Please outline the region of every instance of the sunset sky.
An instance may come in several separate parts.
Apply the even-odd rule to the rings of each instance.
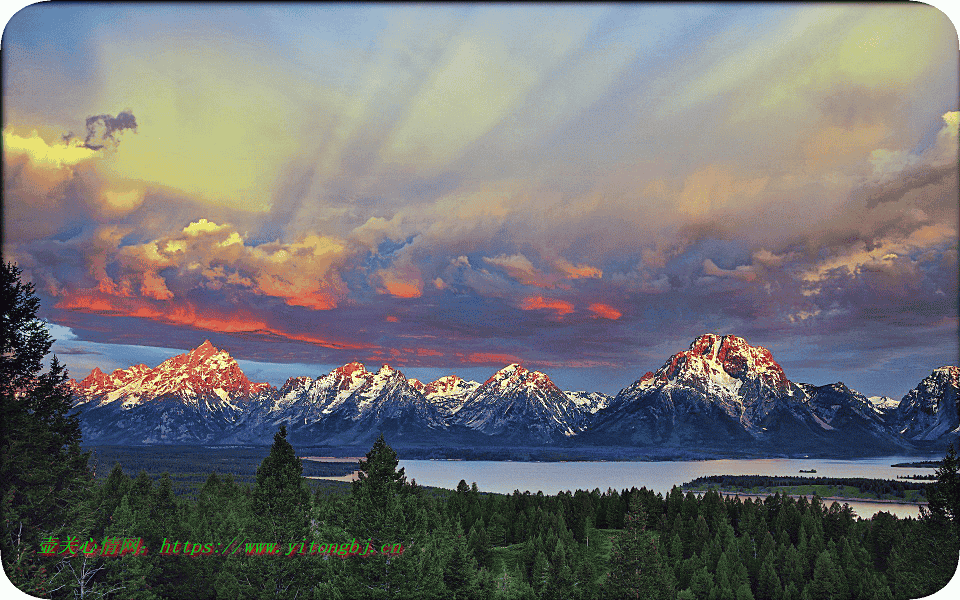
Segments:
[[[953,23],[939,10],[919,4],[629,5],[58,5],[36,4],[14,15],[3,33],[3,252],[36,286],[60,356],[75,377],[141,362],[153,366],[208,339],[237,358],[251,379],[280,384],[291,375],[317,376],[354,359],[374,370],[385,363],[426,381],[451,373],[481,381],[511,361],[548,373],[561,388],[616,393],[705,333],[735,334],[770,349],[791,380],[821,385],[841,380],[864,394],[900,397],[937,367],[958,362],[958,38]]]

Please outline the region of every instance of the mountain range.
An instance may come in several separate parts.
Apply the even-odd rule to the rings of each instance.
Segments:
[[[354,361],[317,378],[291,377],[279,388],[249,381],[232,355],[206,341],[192,351],[168,359],[155,368],[140,364],[106,374],[95,368],[84,380],[69,382],[79,414],[84,440],[90,444],[268,444],[280,424],[286,425],[290,441],[303,445],[365,446],[383,432],[393,446],[445,447],[672,448],[700,453],[790,455],[877,455],[941,448],[960,437],[960,368],[953,366],[937,368],[898,403],[888,398],[867,398],[840,382],[822,386],[791,382],[766,348],[752,346],[738,336],[709,334],[697,337],[688,349],[674,354],[656,372],[649,372],[613,397],[597,392],[563,391],[545,374],[510,363],[482,383],[449,375],[425,384],[385,364],[375,372]]]

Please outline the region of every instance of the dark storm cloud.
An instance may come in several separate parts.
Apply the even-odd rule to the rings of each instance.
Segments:
[[[96,115],[87,117],[85,125],[87,133],[82,144],[83,147],[97,151],[105,147],[105,143],[94,143],[110,141],[115,145],[119,145],[119,140],[113,135],[128,129],[136,132],[137,128],[136,118],[130,110],[126,110],[113,117],[108,114]],[[64,141],[68,143],[75,135],[71,132],[62,136]]]
[[[882,203],[897,202],[912,191],[946,181],[951,177],[955,179],[957,172],[957,164],[952,164],[933,166],[921,164],[906,169],[896,178],[888,182],[871,184],[866,186],[855,193],[854,198],[865,201],[867,208],[872,208]]]

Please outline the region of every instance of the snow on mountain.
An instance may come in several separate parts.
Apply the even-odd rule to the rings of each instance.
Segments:
[[[268,443],[280,423],[287,424],[290,439],[305,444],[366,444],[382,431],[406,442],[436,444],[538,444],[567,440],[608,446],[639,445],[746,450],[871,452],[909,447],[905,438],[926,442],[960,434],[958,367],[938,368],[899,403],[883,398],[868,399],[840,383],[822,386],[790,382],[769,351],[731,335],[708,334],[697,337],[687,350],[676,353],[655,372],[649,372],[614,397],[595,392],[563,392],[544,374],[513,363],[501,369],[482,384],[450,375],[425,384],[385,364],[375,372],[354,361],[318,377],[292,377],[278,390],[265,383],[251,383],[234,359],[207,341],[191,351],[171,358],[152,369],[141,364],[106,374],[96,368],[82,381],[70,381],[87,443]]]
[[[883,413],[863,395],[840,382],[823,386],[815,386],[808,384],[799,384],[807,394],[805,402],[817,420],[824,429],[839,431],[862,444],[882,442],[899,446],[905,445],[896,433],[889,430],[885,421]]]
[[[280,423],[287,424],[290,440],[307,443],[365,443],[382,430],[402,430],[412,435],[423,435],[429,430],[442,430],[445,424],[441,410],[420,393],[416,380],[407,379],[402,372],[384,364],[377,372],[367,371],[363,364],[354,361],[316,379],[305,377],[290,378],[280,389],[271,402],[262,404],[245,417],[241,425],[249,431],[239,432],[233,440],[240,441],[271,436]]]
[[[953,366],[945,366],[936,369],[915,388],[906,394],[900,402],[896,412],[896,422],[900,433],[908,439],[928,441],[936,440],[946,435],[953,437],[960,433],[960,368]]]
[[[475,381],[466,381],[455,375],[449,375],[441,377],[430,383],[418,388],[425,398],[440,409],[443,414],[449,416],[459,411],[470,396],[481,384]]]
[[[874,406],[874,408],[882,414],[887,412],[896,410],[901,400],[896,400],[886,396],[871,396],[866,399]]]
[[[109,375],[105,374],[97,367],[85,378],[79,382],[74,379],[68,380],[68,385],[76,396],[85,402],[120,388],[144,375],[151,370],[147,365],[140,364],[124,369],[116,369]]]
[[[750,346],[744,339],[731,335],[706,334],[697,337],[687,350],[676,353],[654,373],[648,372],[641,379],[618,394],[614,404],[641,396],[655,389],[662,394],[691,393],[737,422],[747,431],[757,435],[761,429],[759,423],[773,407],[775,398],[793,395],[796,390],[767,348]]]
[[[614,398],[600,392],[572,391],[565,391],[566,396],[575,404],[590,414],[594,414],[598,411],[608,407]]]
[[[489,435],[502,435],[509,438],[537,441],[546,441],[574,435],[583,430],[586,424],[588,411],[569,397],[554,384],[547,375],[537,371],[530,371],[518,364],[512,364],[503,368],[474,390],[452,418],[453,422]]]
[[[137,365],[126,370],[116,370],[109,378],[96,369],[76,387],[77,391],[100,406],[119,401],[126,409],[160,397],[175,397],[186,403],[196,404],[214,397],[221,403],[232,406],[235,400],[250,397],[270,388],[269,383],[251,383],[230,353],[215,348],[208,340],[194,350],[168,359],[152,370],[143,365]]]
[[[211,441],[223,433],[250,404],[255,404],[274,389],[268,384],[250,382],[233,357],[206,341],[194,350],[171,358],[152,369],[139,365],[106,376],[97,369],[73,388],[77,400],[76,405],[81,407],[81,424],[85,440],[116,441],[139,443],[181,443]]]
[[[737,336],[709,334],[697,337],[687,350],[676,353],[655,372],[650,372],[618,394],[608,409],[598,411],[590,439],[598,444],[607,438],[620,443],[682,447],[692,444],[699,448],[734,449],[765,447],[772,450],[843,448],[850,447],[851,435],[858,435],[856,451],[872,451],[879,447],[901,448],[903,443],[885,429],[882,419],[865,398],[841,384],[821,387],[790,382],[767,348],[752,346]]]

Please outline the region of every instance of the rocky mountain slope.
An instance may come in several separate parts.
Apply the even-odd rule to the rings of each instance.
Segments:
[[[291,440],[304,445],[364,445],[384,431],[400,444],[444,446],[464,445],[665,447],[710,452],[877,454],[907,450],[926,444],[944,444],[960,435],[958,367],[939,368],[899,402],[868,399],[841,383],[821,386],[791,382],[768,350],[731,335],[706,334],[612,398],[599,392],[563,392],[546,374],[511,363],[481,384],[450,375],[425,384],[387,365],[370,372],[360,362],[349,363],[317,378],[293,376],[278,389],[250,381],[230,354],[213,347],[208,341],[153,368],[141,364],[107,374],[96,369],[80,382],[70,380],[86,443],[127,444],[268,443],[279,424],[286,424]]]
[[[927,442],[945,438],[956,438],[960,433],[960,368],[953,366],[945,366],[935,370],[912,390],[906,394],[899,404],[891,422],[899,433],[910,440]]]

